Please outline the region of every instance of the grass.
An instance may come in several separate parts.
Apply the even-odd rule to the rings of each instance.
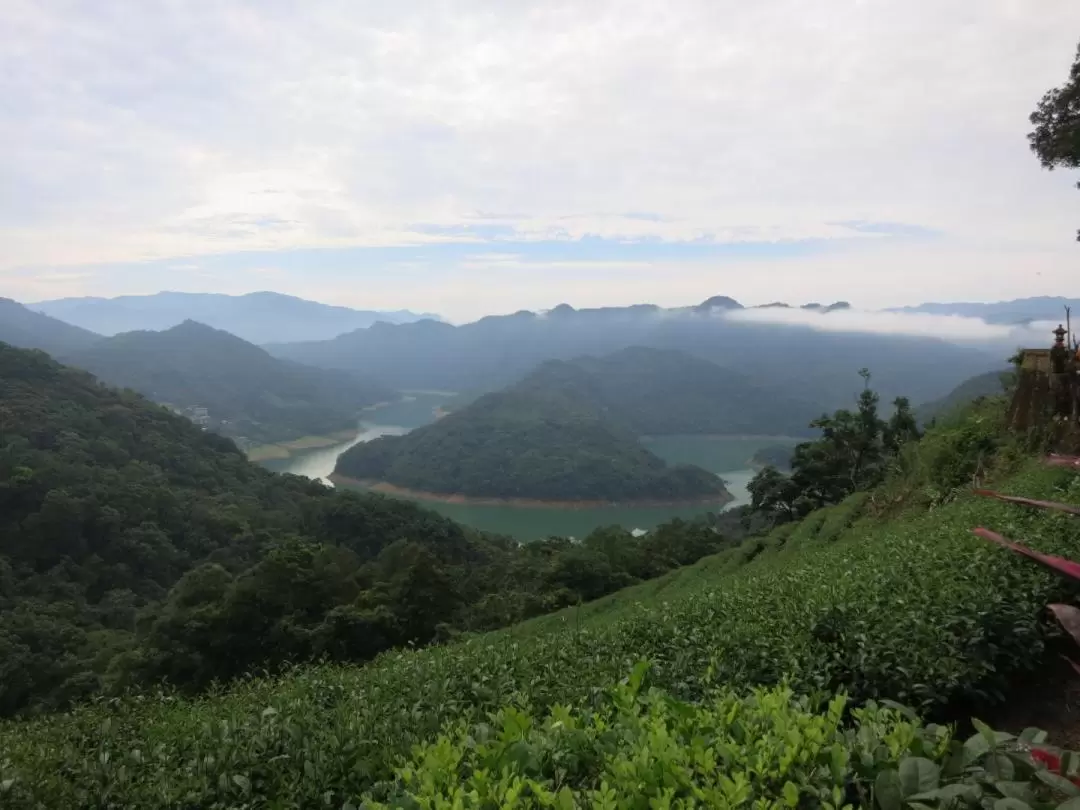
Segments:
[[[202,807],[233,806],[244,784],[259,786],[250,806],[342,806],[368,791],[386,790],[403,756],[451,724],[482,724],[509,705],[536,714],[560,705],[593,706],[642,658],[652,662],[651,682],[679,700],[701,700],[717,687],[749,688],[786,681],[800,694],[827,695],[846,690],[855,704],[878,698],[894,698],[928,716],[944,717],[1001,700],[1013,679],[1039,665],[1050,628],[1044,617],[1045,603],[1078,596],[1065,582],[971,536],[971,528],[982,524],[1044,551],[1080,557],[1080,523],[1064,515],[1036,512],[963,494],[942,498],[952,479],[937,477],[932,492],[918,485],[904,508],[877,511],[871,496],[861,495],[681,570],[591,603],[443,647],[388,653],[365,667],[307,667],[278,679],[251,678],[233,688],[190,701],[165,694],[108,701],[64,715],[0,724],[0,786],[8,780],[7,806],[149,806]],[[1080,504],[1080,477],[1030,460],[998,482],[1006,492]],[[933,437],[926,452],[941,455]]]

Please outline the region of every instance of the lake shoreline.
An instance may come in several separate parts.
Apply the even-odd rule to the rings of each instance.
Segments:
[[[249,461],[256,462],[272,460],[285,460],[291,458],[296,453],[330,447],[354,439],[359,433],[359,429],[351,429],[323,435],[311,435],[284,442],[270,443],[255,446],[244,452]]]
[[[726,490],[716,496],[690,499],[659,499],[624,501],[554,501],[520,498],[481,497],[429,492],[408,489],[385,482],[369,479],[355,479],[334,472],[328,479],[336,486],[340,484],[361,488],[367,491],[414,500],[452,504],[482,506],[508,506],[526,508],[539,508],[563,510],[579,510],[603,508],[671,508],[716,505],[719,509],[737,499]]]

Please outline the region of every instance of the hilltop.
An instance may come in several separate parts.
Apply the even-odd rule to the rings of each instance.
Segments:
[[[65,361],[91,372],[108,384],[132,389],[154,400],[185,411],[205,407],[210,427],[223,434],[260,443],[285,441],[308,436],[321,436],[355,430],[360,410],[369,405],[397,398],[394,392],[345,372],[332,372],[274,358],[262,349],[231,334],[191,321],[160,332],[136,331],[102,339],[84,350],[62,354]]]
[[[0,298],[0,341],[22,348],[37,349],[52,353],[62,353],[80,350],[89,347],[101,339],[101,335],[34,311],[11,299]]]
[[[33,310],[104,335],[113,335],[130,331],[163,331],[190,319],[224,330],[256,344],[280,340],[286,335],[290,340],[325,340],[350,331],[368,327],[377,322],[405,323],[436,316],[415,314],[408,311],[371,311],[324,304],[274,292],[258,292],[241,295],[198,293],[162,292],[151,295],[132,295],[109,298],[94,297],[68,298],[36,302],[28,305]]]
[[[669,434],[810,435],[809,424],[823,409],[747,377],[681,351],[633,347],[606,356],[547,361],[515,385],[462,405],[436,423],[401,437],[385,437],[352,448],[339,458],[335,475],[433,496],[568,502],[728,500],[714,477],[695,467],[669,468],[639,442],[641,436]]]
[[[555,503],[650,503],[709,502],[721,504],[731,498],[717,477],[695,466],[671,466],[642,446],[635,434],[571,389],[523,385],[486,395],[433,423],[402,436],[386,436],[353,447],[339,457],[334,476],[434,496]]]

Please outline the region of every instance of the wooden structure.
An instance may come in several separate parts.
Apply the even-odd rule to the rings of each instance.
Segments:
[[[1025,430],[1052,421],[1076,423],[1080,412],[1080,365],[1077,347],[1066,344],[1067,329],[1060,325],[1053,332],[1055,339],[1053,346],[1047,349],[1022,349],[1015,390],[1008,414],[1009,423],[1014,429]]]

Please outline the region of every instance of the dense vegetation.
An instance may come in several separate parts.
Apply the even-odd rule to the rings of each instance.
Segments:
[[[78,350],[89,346],[101,339],[100,335],[34,311],[10,299],[0,297],[0,341],[19,347],[37,349],[54,353],[60,353]]]
[[[918,406],[914,411],[919,424],[924,425],[933,419],[945,415],[982,397],[999,395],[1011,388],[1016,372],[1003,370],[977,375],[964,381],[942,398]]]
[[[756,451],[749,460],[750,466],[757,469],[768,467],[774,467],[780,470],[790,470],[795,447],[791,445],[777,444],[763,447]]]
[[[790,472],[785,474],[773,466],[764,466],[748,484],[753,512],[769,515],[775,523],[798,519],[823,506],[839,503],[853,493],[870,489],[884,479],[892,462],[906,443],[918,438],[919,430],[907,399],[900,397],[893,402],[894,412],[887,421],[878,415],[879,395],[870,388],[870,373],[865,369],[860,372],[865,384],[855,410],[842,409],[814,420],[811,424],[822,432],[819,439],[797,445],[789,461]]]
[[[809,423],[823,411],[820,405],[789,394],[782,385],[766,385],[746,375],[680,351],[633,347],[602,357],[582,357],[569,361],[548,361],[515,386],[520,390],[540,391],[554,389],[571,392],[639,435],[697,434],[813,436]]]
[[[302,477],[274,475],[246,461],[229,440],[207,432],[132,393],[104,388],[86,373],[57,364],[43,354],[0,345],[0,715],[50,710],[91,695],[164,679],[183,689],[316,657],[356,662],[395,645],[424,643],[462,630],[494,627],[608,593],[627,584],[656,576],[730,544],[724,537],[739,533],[737,517],[672,523],[638,539],[619,529],[601,530],[580,545],[557,539],[524,547],[509,539],[483,536],[401,500],[339,492]]]
[[[183,806],[276,803],[282,806],[359,806],[364,795],[391,802],[400,790],[432,798],[498,755],[514,759],[506,778],[526,776],[558,794],[562,787],[544,781],[561,772],[578,800],[588,801],[604,777],[619,797],[629,772],[616,762],[654,763],[656,779],[695,768],[679,740],[739,733],[725,721],[740,711],[760,733],[732,742],[727,770],[736,774],[758,749],[771,762],[771,729],[791,731],[812,726],[833,735],[827,716],[814,720],[784,693],[769,693],[745,705],[721,690],[787,681],[797,695],[847,690],[855,706],[880,697],[899,700],[926,714],[954,717],[999,700],[1015,678],[1040,664],[1049,629],[1042,610],[1049,601],[1076,599],[1076,589],[1036,567],[1017,566],[1009,554],[970,536],[971,526],[989,524],[1044,551],[1062,553],[1080,543],[1080,523],[1069,517],[973,498],[963,492],[976,465],[1004,491],[1076,503],[1080,498],[1080,476],[1028,462],[1026,439],[1004,433],[1000,401],[940,421],[922,438],[900,448],[883,483],[693,565],[586,605],[446,646],[385,654],[363,668],[328,666],[303,669],[282,679],[250,679],[228,692],[189,702],[164,694],[87,707],[69,715],[0,727],[0,748],[13,806],[92,804]],[[889,740],[880,767],[891,768],[922,732],[889,733],[902,719],[891,714],[855,738],[869,745],[870,760],[841,758],[873,768],[876,733]],[[611,691],[641,657],[651,660],[650,683],[677,700],[705,701],[697,708]],[[789,778],[814,807],[824,775]],[[786,783],[755,784],[755,796],[785,795]],[[616,730],[597,751],[589,736],[597,725]],[[576,733],[565,736],[547,717]],[[940,763],[938,750],[921,754]]]
[[[642,446],[636,435],[571,387],[525,385],[486,395],[432,424],[402,436],[384,437],[352,447],[337,460],[336,474],[363,480],[377,480],[418,491],[496,498],[521,498],[555,501],[633,501],[726,500],[726,491],[718,478],[702,469],[687,465],[671,466]]]
[[[64,361],[90,371],[106,383],[135,390],[156,401],[184,409],[199,406],[207,408],[211,428],[223,434],[260,443],[283,441],[310,435],[325,435],[355,428],[361,408],[396,397],[394,393],[344,372],[331,372],[277,359],[263,350],[228,333],[189,321],[163,332],[136,331],[100,340],[88,349],[63,356]]]

